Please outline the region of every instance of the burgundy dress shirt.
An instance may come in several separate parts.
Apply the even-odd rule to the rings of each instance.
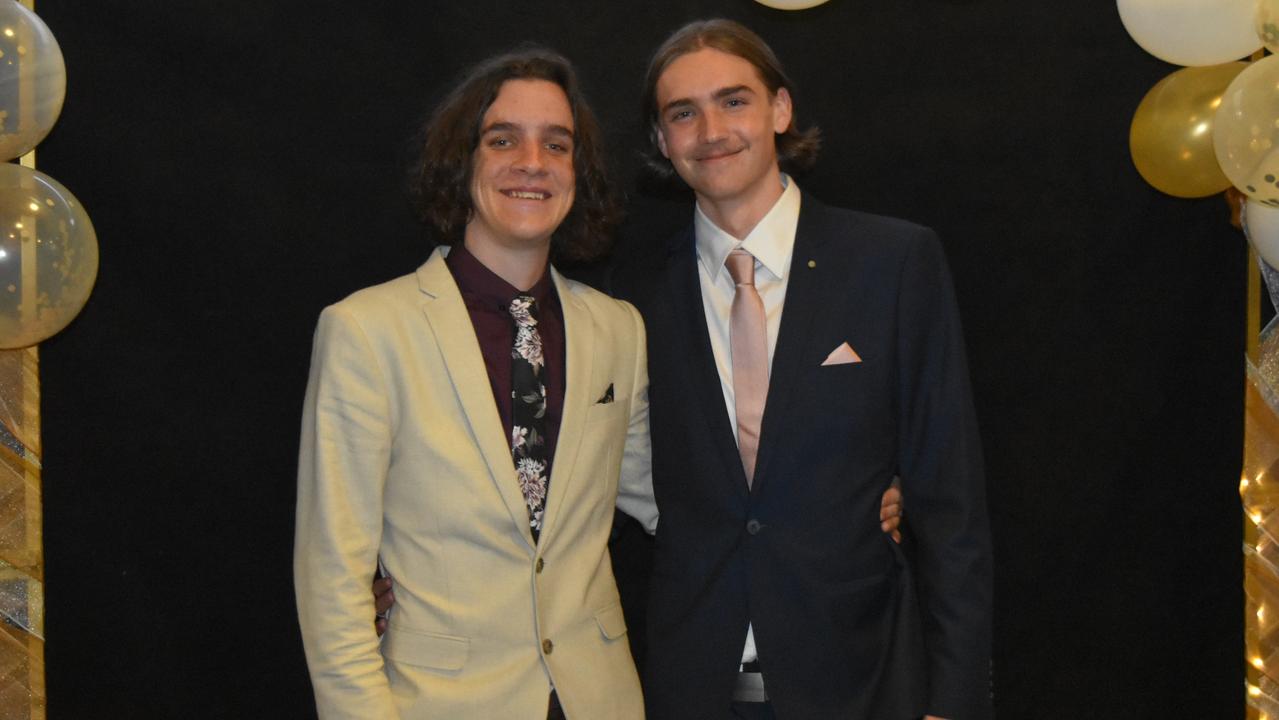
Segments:
[[[505,432],[504,442],[509,449],[512,428],[511,405],[512,382],[511,375],[511,355],[515,334],[515,327],[507,306],[516,295],[527,294],[534,298],[537,306],[538,330],[541,335],[544,365],[542,378],[547,392],[546,434],[547,438],[548,477],[554,456],[562,412],[565,388],[565,339],[562,309],[549,270],[527,291],[522,292],[488,269],[461,244],[453,246],[446,258],[446,264],[459,288],[481,349],[494,398]]]

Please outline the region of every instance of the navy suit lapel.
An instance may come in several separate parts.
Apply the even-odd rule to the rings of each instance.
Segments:
[[[752,492],[757,494],[768,481],[770,461],[786,427],[794,423],[792,407],[797,379],[802,374],[805,362],[820,362],[822,358],[814,359],[810,348],[814,318],[823,313],[823,308],[831,306],[826,300],[827,294],[837,292],[839,288],[820,281],[820,276],[809,263],[821,266],[829,234],[823,223],[824,207],[811,196],[804,194],[801,200],[801,207],[780,326],[770,373],[768,394],[761,429],[761,437]]]
[[[735,491],[744,494],[747,490],[746,478],[728,416],[707,328],[694,245],[694,233],[691,227],[674,238],[670,246],[665,280],[670,300],[669,315],[676,341],[665,347],[654,348],[654,352],[673,352],[675,348],[687,348],[691,350],[687,357],[675,358],[667,361],[687,364],[696,396],[695,401],[703,410],[709,437],[726,470],[726,475]]]

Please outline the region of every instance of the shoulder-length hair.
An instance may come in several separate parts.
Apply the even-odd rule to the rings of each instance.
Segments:
[[[646,75],[643,99],[643,117],[646,124],[650,143],[645,154],[646,163],[660,178],[668,179],[674,175],[674,168],[660,151],[657,136],[661,118],[656,96],[658,81],[669,65],[682,56],[707,47],[742,58],[753,66],[769,93],[774,96],[783,87],[794,97],[794,84],[786,74],[776,55],[763,39],[741,24],[726,18],[693,21],[675,31],[655,52],[650,61]],[[807,170],[815,162],[820,145],[820,129],[814,126],[802,131],[798,129],[795,112],[792,108],[792,119],[789,127],[776,137],[778,160],[783,169],[792,172]]]
[[[552,236],[552,260],[585,261],[598,258],[608,251],[610,233],[620,214],[606,171],[601,130],[579,87],[575,71],[567,58],[541,47],[526,47],[489,59],[471,68],[438,106],[419,132],[420,154],[410,173],[410,194],[421,218],[439,232],[438,241],[450,244],[459,240],[475,209],[470,194],[474,153],[478,146],[483,118],[507,80],[525,79],[550,81],[560,87],[567,97],[574,123],[573,162],[575,177],[575,200],[567,216]]]

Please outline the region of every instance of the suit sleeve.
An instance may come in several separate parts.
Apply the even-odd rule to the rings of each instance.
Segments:
[[[619,490],[616,504],[618,508],[638,521],[650,535],[655,533],[658,520],[658,515],[653,493],[651,469],[651,444],[649,431],[648,382],[646,350],[646,336],[644,326],[639,314],[633,307],[626,304],[634,328],[633,337],[635,344],[635,362],[628,427],[619,479]]]
[[[392,428],[386,381],[368,341],[355,318],[337,305],[322,312],[316,331],[301,432],[294,556],[294,579],[300,626],[320,718],[396,718],[373,623],[374,609],[370,586],[381,539],[383,490],[390,454]]]
[[[990,717],[989,678],[991,642],[992,566],[983,463],[958,312],[941,245],[932,231],[924,231],[925,236],[913,245],[902,266],[898,312],[900,438],[898,462],[912,535],[916,538],[915,563],[929,668],[928,713],[953,720]]]

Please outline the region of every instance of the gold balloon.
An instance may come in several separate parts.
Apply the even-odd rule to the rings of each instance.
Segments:
[[[34,345],[63,329],[82,309],[94,285],[98,266],[98,248],[95,232],[82,206],[67,189],[47,175],[12,163],[0,163],[0,348],[11,349]]]
[[[1222,95],[1233,79],[1248,66],[1245,62],[1236,62],[1213,66],[1185,68],[1172,73],[1154,86],[1145,96],[1135,112],[1130,131],[1130,153],[1140,174],[1153,187],[1170,195],[1188,198],[1203,197],[1224,191],[1231,184],[1218,164],[1213,145],[1213,121]]]

